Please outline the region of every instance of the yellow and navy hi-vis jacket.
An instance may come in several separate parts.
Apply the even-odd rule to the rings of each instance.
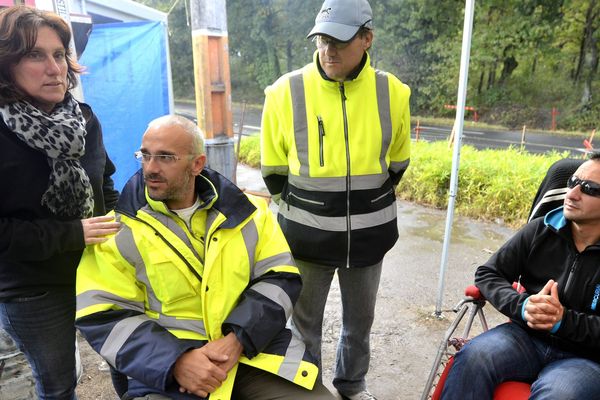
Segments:
[[[150,393],[160,393],[175,399],[198,399],[192,395],[180,393],[172,375],[173,364],[183,352],[220,338],[233,330],[245,349],[240,362],[270,372],[309,389],[313,387],[318,371],[303,343],[285,327],[301,288],[301,279],[281,230],[264,200],[246,195],[219,173],[206,169],[196,179],[196,188],[206,214],[206,226],[195,232],[194,225],[201,225],[200,210],[191,218],[191,231],[180,218],[168,210],[163,202],[153,201],[147,196],[141,172],[133,176],[125,187],[115,211],[123,227],[117,234],[104,243],[86,248],[77,272],[77,304],[76,325],[94,349],[119,371],[129,376],[129,394],[135,397]],[[237,368],[233,368],[222,386],[210,396],[211,400],[229,400]]]
[[[330,265],[359,267],[372,265],[380,261],[398,239],[394,186],[398,184],[409,163],[410,147],[410,118],[409,105],[410,89],[391,74],[372,69],[367,52],[362,61],[362,67],[353,79],[342,82],[330,81],[320,69],[317,51],[313,62],[303,68],[285,75],[266,88],[261,131],[261,171],[267,187],[279,205],[279,221],[294,255],[298,259]]]

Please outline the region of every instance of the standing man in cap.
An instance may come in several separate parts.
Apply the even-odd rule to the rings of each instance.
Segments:
[[[283,76],[265,90],[266,98],[263,112],[261,150],[262,175],[270,192],[279,205],[278,219],[302,274],[303,288],[293,314],[293,327],[304,339],[308,347],[320,360],[323,313],[333,276],[337,270],[342,299],[343,315],[333,384],[345,399],[376,399],[367,389],[365,379],[369,366],[370,348],[369,340],[384,255],[394,244],[398,237],[394,188],[399,182],[409,163],[410,129],[409,99],[410,89],[391,74],[371,68],[368,51],[373,40],[371,7],[366,0],[326,0],[317,15],[314,28],[309,33],[317,48],[312,63]]]

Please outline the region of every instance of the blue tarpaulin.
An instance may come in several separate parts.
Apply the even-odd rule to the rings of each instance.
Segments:
[[[121,190],[128,179],[140,167],[132,154],[139,149],[142,135],[147,125],[152,119],[170,113],[165,29],[161,22],[127,22],[94,25],[88,44],[79,62],[87,68],[81,77],[85,101],[91,106],[98,117],[103,128],[104,142],[110,157],[118,170],[113,177],[116,189]]]

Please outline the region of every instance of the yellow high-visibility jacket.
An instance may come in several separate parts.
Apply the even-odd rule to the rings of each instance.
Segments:
[[[410,89],[391,74],[373,69],[366,52],[359,71],[351,79],[341,82],[329,80],[319,66],[317,51],[313,63],[283,76],[265,90],[265,103],[262,116],[261,139],[261,171],[267,187],[280,206],[278,218],[294,257],[311,262],[342,267],[370,266],[380,261],[398,239],[394,186],[398,184],[409,163],[410,147],[410,118],[409,105]]]
[[[240,362],[268,371],[309,389],[313,387],[318,371],[301,341],[285,327],[301,288],[301,279],[283,235],[265,201],[245,195],[233,184],[216,172],[206,169],[196,179],[196,188],[202,204],[192,217],[190,228],[162,202],[152,200],[147,195],[141,171],[132,177],[124,189],[116,209],[116,215],[123,225],[122,229],[107,242],[86,248],[77,275],[77,304],[76,325],[94,349],[119,371],[129,376],[129,394],[135,397],[151,393],[160,393],[175,399],[192,399],[198,397],[180,393],[172,374],[174,363],[181,354],[233,331],[245,349]],[[211,400],[230,398],[236,371],[235,367],[222,386],[210,396]]]

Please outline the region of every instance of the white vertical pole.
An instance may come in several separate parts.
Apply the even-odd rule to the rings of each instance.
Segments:
[[[468,81],[468,72],[474,11],[474,0],[465,0],[465,9],[461,58],[455,125],[456,129],[456,134],[454,145],[449,197],[443,247],[439,278],[438,295],[436,303],[435,315],[440,317],[443,297],[446,270],[447,268],[448,252],[451,239],[455,203],[458,187],[458,178],[460,155],[460,151],[463,132],[467,85]]]

